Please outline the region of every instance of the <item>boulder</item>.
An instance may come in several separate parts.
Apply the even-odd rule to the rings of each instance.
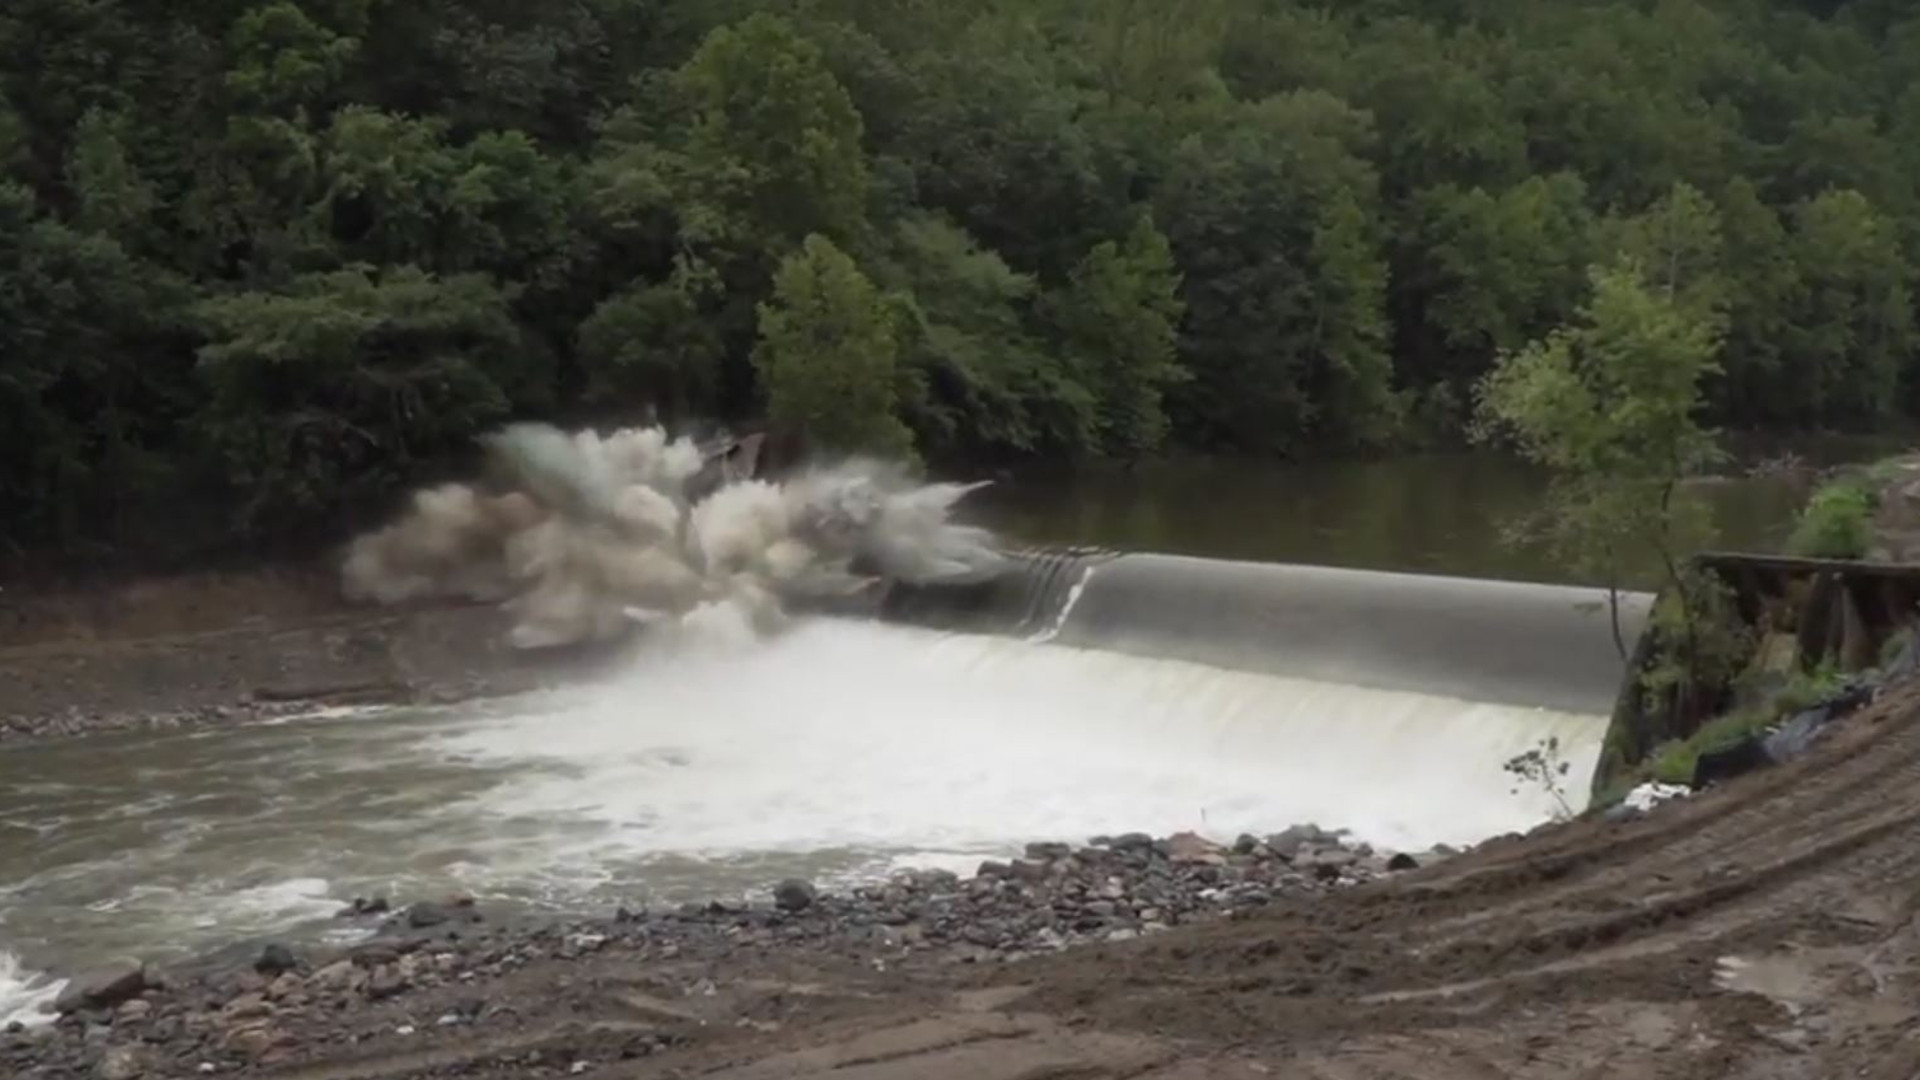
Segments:
[[[1419,868],[1419,863],[1413,856],[1403,852],[1395,854],[1388,859],[1385,865],[1387,870],[1393,872],[1399,872],[1413,870]]]
[[[1322,843],[1336,840],[1338,836],[1328,833],[1315,824],[1309,823],[1290,827],[1279,833],[1271,835],[1266,840],[1267,847],[1283,858],[1292,859],[1304,845]]]
[[[1303,848],[1296,854],[1296,861],[1304,865],[1315,867],[1330,866],[1338,869],[1357,864],[1363,858],[1358,852],[1338,846]]]
[[[125,962],[99,968],[72,979],[56,998],[55,1009],[64,1015],[85,1008],[112,1008],[140,994],[148,986],[148,973],[145,965],[137,962]]]
[[[313,988],[324,991],[334,991],[357,990],[364,987],[368,978],[367,969],[356,964],[350,959],[343,959],[318,970],[309,978],[308,983]]]
[[[293,970],[298,966],[298,961],[291,949],[281,943],[270,943],[265,946],[253,966],[257,972],[270,977],[280,975]]]
[[[96,1073],[100,1080],[135,1080],[146,1073],[147,1065],[142,1048],[135,1046],[124,1045],[110,1048],[99,1062]]]
[[[1224,865],[1225,859],[1222,847],[1192,832],[1182,832],[1169,837],[1167,841],[1167,852],[1169,859],[1177,864],[1187,864]]]
[[[338,917],[356,917],[388,913],[390,909],[389,901],[384,897],[377,896],[370,899],[356,897],[348,907],[344,908],[338,913]]]
[[[258,1061],[288,1041],[288,1035],[267,1021],[259,1021],[230,1029],[221,1037],[220,1044],[227,1051]]]
[[[817,896],[817,892],[813,885],[801,879],[788,879],[779,883],[774,890],[774,902],[782,911],[795,912],[804,911],[813,905]]]
[[[1044,880],[1048,875],[1048,863],[1024,860],[1013,860],[1009,867],[1009,876],[1015,880],[1030,882],[1036,882]]]
[[[381,1000],[395,996],[409,989],[410,985],[408,978],[396,965],[384,965],[374,970],[367,981],[366,994],[369,1000]]]
[[[406,922],[409,927],[415,929],[425,929],[444,924],[452,920],[454,914],[444,905],[423,901],[413,904],[407,911]]]

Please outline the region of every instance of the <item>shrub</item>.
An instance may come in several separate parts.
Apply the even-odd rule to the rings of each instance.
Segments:
[[[1873,543],[1872,520],[1875,499],[1863,482],[1855,478],[1827,484],[1814,493],[1787,543],[1790,554],[1812,557],[1855,559],[1863,558]]]

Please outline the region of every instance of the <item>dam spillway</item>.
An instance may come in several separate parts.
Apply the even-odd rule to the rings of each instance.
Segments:
[[[1065,550],[1022,553],[1013,569],[990,582],[959,586],[895,587],[880,606],[884,619],[923,626],[1009,634],[1055,644],[1345,686],[1591,716],[1609,716],[1626,677],[1621,645],[1629,652],[1644,630],[1654,598],[1650,594],[1585,587],[1150,554]]]

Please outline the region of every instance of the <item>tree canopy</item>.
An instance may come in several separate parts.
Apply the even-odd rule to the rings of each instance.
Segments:
[[[507,418],[763,420],[824,447],[914,455],[937,464],[1194,450],[1304,457],[1463,441],[1477,390],[1504,354],[1547,371],[1607,326],[1669,313],[1717,343],[1690,414],[1712,426],[1878,425],[1920,407],[1914,291],[1920,244],[1920,14],[1884,0],[1339,0],[1078,0],[943,5],[921,0],[600,0],[540,5],[483,0],[13,0],[0,11],[0,550],[165,556],[338,535]]]

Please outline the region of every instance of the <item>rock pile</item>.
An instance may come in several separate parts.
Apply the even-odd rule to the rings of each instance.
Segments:
[[[869,927],[872,934],[924,949],[960,945],[1002,953],[1050,951],[1092,941],[1124,940],[1186,923],[1265,905],[1283,893],[1307,893],[1356,884],[1420,864],[1411,855],[1386,856],[1309,824],[1262,839],[1246,834],[1229,848],[1187,832],[1159,840],[1141,833],[1099,838],[1079,849],[1060,843],[1031,843],[1020,860],[983,863],[971,880],[941,871],[910,872],[820,904],[838,927]]]
[[[1414,868],[1451,851],[1387,855],[1312,825],[1261,838],[1249,835],[1223,846],[1188,832],[1160,839],[1139,833],[1099,838],[1084,846],[1048,842],[1028,844],[1021,859],[984,862],[970,879],[939,870],[903,872],[884,882],[835,893],[798,880],[781,881],[762,902],[693,904],[590,921],[510,923],[485,918],[466,897],[393,909],[382,899],[355,901],[342,918],[383,917],[375,937],[343,951],[310,954],[283,944],[229,950],[169,978],[140,964],[123,964],[74,980],[59,1002],[63,1017],[50,1028],[0,1036],[0,1074],[119,1078],[220,1073],[302,1059],[327,1044],[517,1021],[494,987],[530,975],[566,987],[580,971],[716,970],[727,959],[804,951],[875,965],[1008,962],[1085,943],[1120,941],[1269,904],[1282,895],[1324,892]]]

